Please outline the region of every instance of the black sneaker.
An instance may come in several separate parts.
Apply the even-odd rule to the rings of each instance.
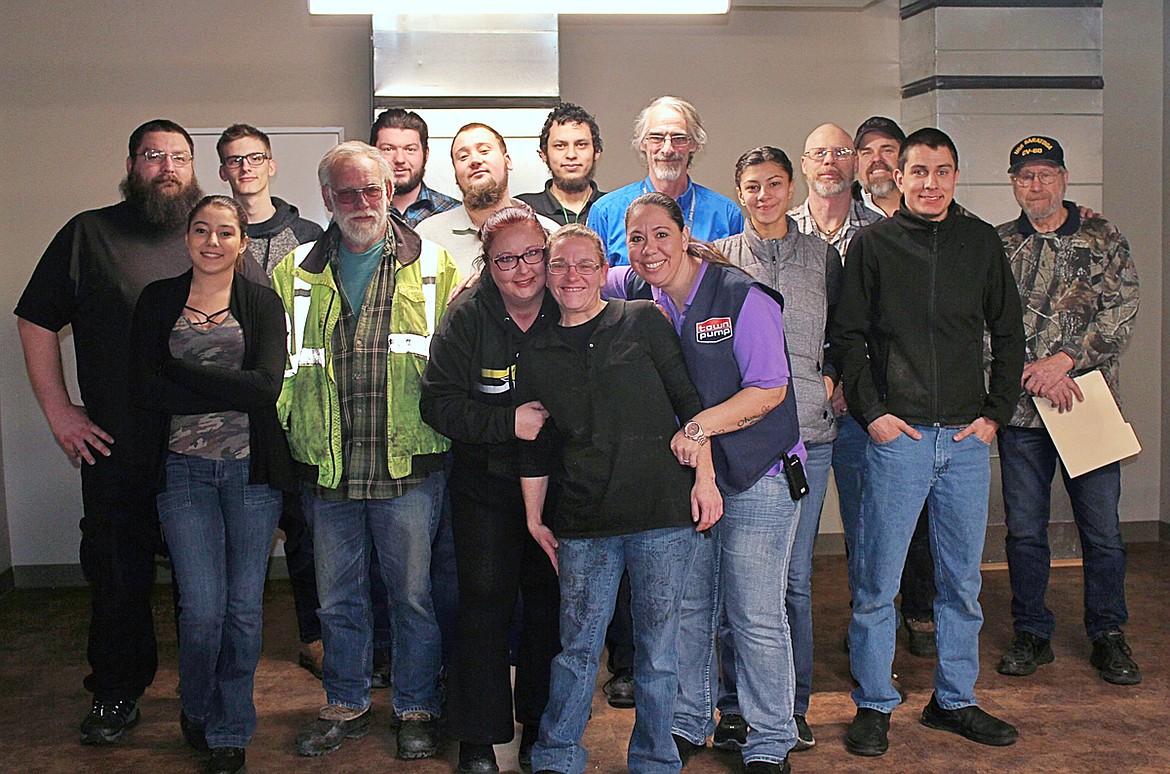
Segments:
[[[1107,682],[1118,685],[1137,685],[1142,680],[1139,668],[1131,656],[1131,648],[1127,645],[1123,631],[1109,631],[1093,642],[1093,648],[1090,660],[1091,665],[1099,670],[1101,678]]]
[[[677,748],[682,767],[686,766],[690,759],[701,752],[705,749],[705,745],[696,744],[685,738],[677,734],[671,734]]]
[[[185,711],[181,709],[179,722],[182,735],[189,746],[197,750],[207,750],[209,749],[206,739],[204,724],[196,722],[186,715]]]
[[[792,748],[793,752],[807,751],[816,745],[816,740],[807,721],[805,716],[798,714],[793,716],[796,725],[797,735],[796,745]]]
[[[127,729],[137,724],[140,718],[137,702],[133,700],[102,700],[95,697],[89,713],[80,725],[80,740],[83,745],[103,745],[112,744],[119,740]]]
[[[539,732],[539,725],[523,725],[518,752],[518,764],[521,771],[526,773],[531,772],[532,764],[532,750],[538,738]]]
[[[327,706],[321,710],[318,716],[308,728],[296,737],[295,744],[298,754],[305,756],[321,756],[334,752],[344,740],[364,737],[369,731],[372,712],[369,707],[357,716],[345,717],[350,713],[345,707]]]
[[[745,774],[790,774],[791,768],[786,755],[784,760],[780,763],[775,763],[763,761],[752,761],[745,764],[744,768]]]
[[[713,738],[713,746],[720,749],[734,751],[741,750],[746,744],[749,727],[742,715],[734,713],[721,713]]]
[[[432,757],[438,752],[439,736],[438,720],[429,713],[420,711],[404,713],[400,718],[400,722],[396,732],[397,756],[405,761]]]
[[[867,757],[875,757],[884,754],[888,748],[889,715],[872,708],[859,708],[847,731],[844,741],[845,749],[852,754]]]
[[[1030,632],[1025,631],[1017,633],[1010,648],[1001,658],[997,667],[997,671],[1002,674],[1014,676],[1025,676],[1033,674],[1039,666],[1054,662],[1054,656],[1049,640],[1040,637]]]
[[[239,774],[245,770],[245,752],[243,748],[237,747],[217,747],[212,750],[212,754],[206,769],[206,774]]]
[[[937,702],[936,698],[933,694],[931,699],[922,712],[920,720],[922,724],[930,728],[951,732],[978,743],[993,746],[1008,746],[1018,741],[1018,730],[1010,724],[996,718],[977,706],[973,705],[951,710],[943,709]]]
[[[623,671],[615,674],[603,685],[603,692],[606,696],[608,704],[612,707],[622,709],[635,708],[635,697],[633,673]]]
[[[462,774],[493,774],[499,770],[495,755],[493,746],[489,744],[473,744],[461,742],[459,746],[458,764],[457,773]]]
[[[905,618],[904,624],[908,634],[907,649],[913,655],[920,658],[935,658],[937,654],[937,649],[934,622],[930,620],[920,620]]]

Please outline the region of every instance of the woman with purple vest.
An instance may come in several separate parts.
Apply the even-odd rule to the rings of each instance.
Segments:
[[[721,607],[725,609],[734,649],[723,658],[734,658],[740,712],[751,730],[741,753],[748,774],[788,772],[787,755],[797,740],[793,712],[794,683],[791,639],[784,607],[789,559],[799,514],[798,498],[807,490],[803,472],[805,452],[800,436],[782,322],[782,297],[738,269],[706,244],[692,241],[681,210],[671,197],[654,192],[637,197],[625,213],[631,266],[611,269],[605,290],[613,297],[644,295],[641,281],[650,284],[652,297],[670,319],[680,337],[684,357],[704,408],[677,433],[671,446],[681,463],[693,459],[702,445],[711,444],[717,484],[724,498],[724,518],[711,529],[711,539],[703,541],[691,570],[683,603],[680,639],[679,689],[672,728],[683,762],[703,748],[714,727],[711,675],[715,674],[715,635]]]

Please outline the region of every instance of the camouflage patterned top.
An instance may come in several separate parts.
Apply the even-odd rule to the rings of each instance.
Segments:
[[[1066,200],[1067,219],[1054,233],[1038,234],[1026,215],[997,227],[1021,295],[1026,341],[1026,364],[1062,351],[1074,359],[1074,376],[1098,368],[1119,402],[1119,357],[1129,343],[1139,299],[1138,278],[1126,238],[1103,218],[1081,219],[1077,205]],[[1043,427],[1030,396],[1022,392],[1010,424],[1019,427]]]
[[[250,453],[249,418],[247,413],[240,411],[223,411],[203,414],[171,415],[168,449],[173,452],[199,458],[217,460],[247,460]],[[244,342],[242,328],[229,311],[223,322],[213,328],[203,329],[193,326],[184,314],[180,314],[170,334],[169,345],[173,357],[203,366],[215,366],[239,370],[244,361]]]

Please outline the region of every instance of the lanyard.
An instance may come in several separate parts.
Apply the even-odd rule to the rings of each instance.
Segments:
[[[692,200],[684,219],[684,225],[691,229],[693,236],[693,230],[695,211],[697,200],[697,191],[694,191],[693,184],[688,187],[692,194]],[[653,190],[643,180],[642,189],[642,193],[648,193]]]

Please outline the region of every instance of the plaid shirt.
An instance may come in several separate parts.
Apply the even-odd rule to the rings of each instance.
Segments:
[[[409,226],[413,228],[430,216],[450,210],[460,205],[460,201],[452,197],[430,189],[424,183],[420,181],[418,198],[412,204],[408,205],[404,213],[399,213]]]
[[[857,200],[852,200],[846,222],[832,235],[822,232],[811,215],[807,198],[804,203],[791,209],[787,214],[795,219],[799,232],[817,237],[827,242],[837,250],[844,262],[849,243],[855,234],[863,227],[883,219],[883,216],[875,212]]]
[[[330,245],[328,259],[343,304],[331,343],[341,409],[343,465],[343,479],[338,489],[315,488],[315,495],[329,501],[349,500],[390,499],[401,496],[443,467],[443,455],[416,456],[410,476],[397,479],[390,477],[388,466],[387,376],[392,302],[395,285],[397,247],[392,230],[388,228],[382,259],[369,285],[359,313],[355,312],[340,282],[339,251],[337,244]]]

